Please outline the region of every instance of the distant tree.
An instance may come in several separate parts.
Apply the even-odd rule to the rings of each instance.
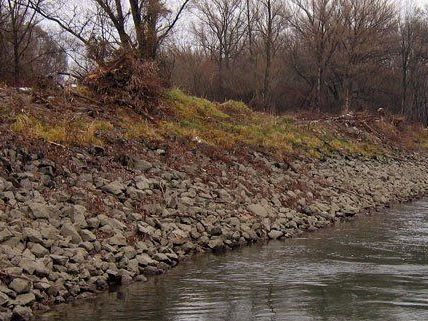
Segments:
[[[394,6],[390,0],[341,0],[341,10],[343,13],[343,35],[340,50],[340,54],[336,62],[338,69],[338,74],[341,79],[341,83],[343,104],[343,109],[346,113],[351,107],[352,100],[362,94],[370,78],[382,72],[383,67],[391,58],[390,53],[395,49],[391,45],[394,38],[397,24],[397,14]]]
[[[303,72],[301,67],[295,65],[295,70],[311,84],[310,94],[309,97],[311,106],[319,111],[326,101],[326,93],[327,89],[326,76],[331,71],[334,57],[342,40],[343,30],[340,22],[343,14],[340,8],[340,0],[291,0],[298,10],[292,20],[292,26],[297,38],[297,46],[299,49],[295,54],[299,55],[304,51],[304,57],[309,60],[309,65],[314,65],[314,69],[306,69]]]
[[[12,50],[13,56],[13,73],[14,83],[17,87],[20,84],[21,80],[22,58],[29,48],[30,45],[33,38],[33,33],[38,22],[34,11],[30,9],[30,5],[28,2],[24,2],[13,0],[6,0],[3,4],[2,9],[6,22],[3,26],[4,37],[3,38],[7,45],[6,46]]]
[[[25,84],[31,84],[37,78],[43,76],[50,76],[57,77],[58,72],[65,71],[67,63],[64,52],[57,45],[52,36],[41,28],[34,12],[31,8],[28,2],[9,0],[0,0],[0,80],[12,85],[19,86]]]
[[[245,8],[243,0],[202,0],[196,3],[196,12],[197,22],[193,24],[193,31],[198,46],[204,50],[207,56],[211,57],[217,63],[217,69],[218,89],[217,98],[220,99],[224,96],[226,90],[225,85],[225,74],[230,70],[232,61],[242,52],[245,44],[246,26]]]
[[[428,59],[428,38],[428,26],[426,20],[422,11],[415,7],[408,7],[404,12],[404,14],[400,20],[398,33],[399,41],[399,61],[401,76],[401,100],[400,111],[403,116],[410,110],[412,98],[411,96],[410,98],[411,86],[418,72],[418,69],[423,67],[424,62]]]
[[[256,29],[262,44],[262,50],[264,61],[264,71],[262,93],[263,101],[268,104],[270,101],[272,77],[272,69],[273,61],[280,49],[284,44],[284,32],[287,26],[288,16],[287,12],[285,8],[285,4],[283,0],[259,0],[258,5],[258,13],[256,21]]]

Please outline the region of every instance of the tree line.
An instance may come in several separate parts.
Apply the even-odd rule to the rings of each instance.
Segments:
[[[428,12],[414,5],[401,6],[393,0],[178,0],[174,1],[152,0],[90,0],[85,2],[61,0],[0,0],[0,81],[17,86],[31,84],[39,77],[58,77],[67,73],[79,78],[99,67],[107,65],[119,51],[132,53],[142,61],[155,61],[159,67],[159,72],[169,83],[195,95],[218,101],[233,99],[245,101],[255,109],[278,113],[290,111],[342,113],[351,111],[383,109],[428,124]]]

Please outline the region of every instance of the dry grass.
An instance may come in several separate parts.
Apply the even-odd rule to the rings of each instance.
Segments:
[[[125,116],[121,120],[121,126],[124,130],[124,137],[128,140],[136,140],[141,139],[154,140],[158,140],[162,139],[155,126],[151,123],[146,120],[142,119],[135,120],[129,117]]]
[[[204,99],[190,96],[175,88],[165,93],[161,101],[162,109],[167,111],[168,117],[164,117],[155,123],[137,112],[122,106],[94,106],[96,113],[91,115],[86,112],[87,101],[64,102],[54,108],[55,112],[40,105],[19,104],[12,113],[5,105],[0,114],[3,120],[8,119],[11,123],[10,129],[29,139],[40,139],[65,145],[102,145],[107,143],[106,137],[113,137],[130,142],[153,141],[167,141],[171,138],[183,138],[196,145],[201,143],[212,149],[218,148],[232,150],[239,146],[268,150],[279,155],[297,155],[315,158],[322,158],[336,153],[369,156],[367,157],[388,153],[395,148],[408,149],[428,148],[428,131],[420,126],[414,125],[392,118],[379,119],[366,115],[357,115],[350,119],[337,117],[318,120],[305,120],[296,116],[276,116],[255,112],[241,102],[229,101],[222,104],[214,103]],[[85,94],[84,87],[78,89]],[[67,103],[72,105],[66,109]]]
[[[63,122],[56,124],[50,124],[30,116],[23,114],[19,114],[16,118],[15,122],[12,124],[11,129],[16,132],[29,138],[47,140],[45,141],[69,145],[103,145],[102,140],[98,137],[98,133],[113,130],[113,126],[110,122],[100,120],[89,122],[76,120],[69,122]]]
[[[214,146],[231,149],[240,144],[244,144],[258,148],[262,147],[279,153],[300,154],[317,158],[336,152],[358,154],[371,156],[381,151],[369,141],[360,142],[342,137],[333,132],[326,126],[318,123],[313,129],[309,126],[298,125],[295,118],[288,116],[277,117],[267,114],[254,112],[241,102],[230,101],[223,104],[216,104],[203,99],[189,96],[178,90],[171,90],[167,97],[168,105],[177,113],[174,120],[162,123],[160,129],[164,134],[169,133],[179,136],[183,136],[195,141],[201,141]]]

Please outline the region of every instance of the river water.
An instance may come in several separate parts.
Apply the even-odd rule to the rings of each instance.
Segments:
[[[428,199],[408,205],[404,205],[369,216],[364,216],[352,222],[342,223],[335,227],[284,242],[272,242],[266,245],[250,247],[218,256],[204,255],[182,264],[165,275],[151,279],[146,283],[137,284],[122,288],[115,292],[102,294],[95,299],[60,307],[42,317],[43,321],[242,321],[250,320],[265,321],[364,321],[371,320],[388,321],[419,321],[428,320]]]

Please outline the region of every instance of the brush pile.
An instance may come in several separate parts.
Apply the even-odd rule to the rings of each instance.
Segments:
[[[105,104],[118,104],[130,107],[139,113],[148,117],[158,112],[159,99],[164,89],[164,85],[158,74],[158,68],[155,62],[144,62],[132,54],[126,54],[122,53],[115,59],[100,67],[94,72],[88,75],[84,80],[84,84],[96,95],[98,100]]]

